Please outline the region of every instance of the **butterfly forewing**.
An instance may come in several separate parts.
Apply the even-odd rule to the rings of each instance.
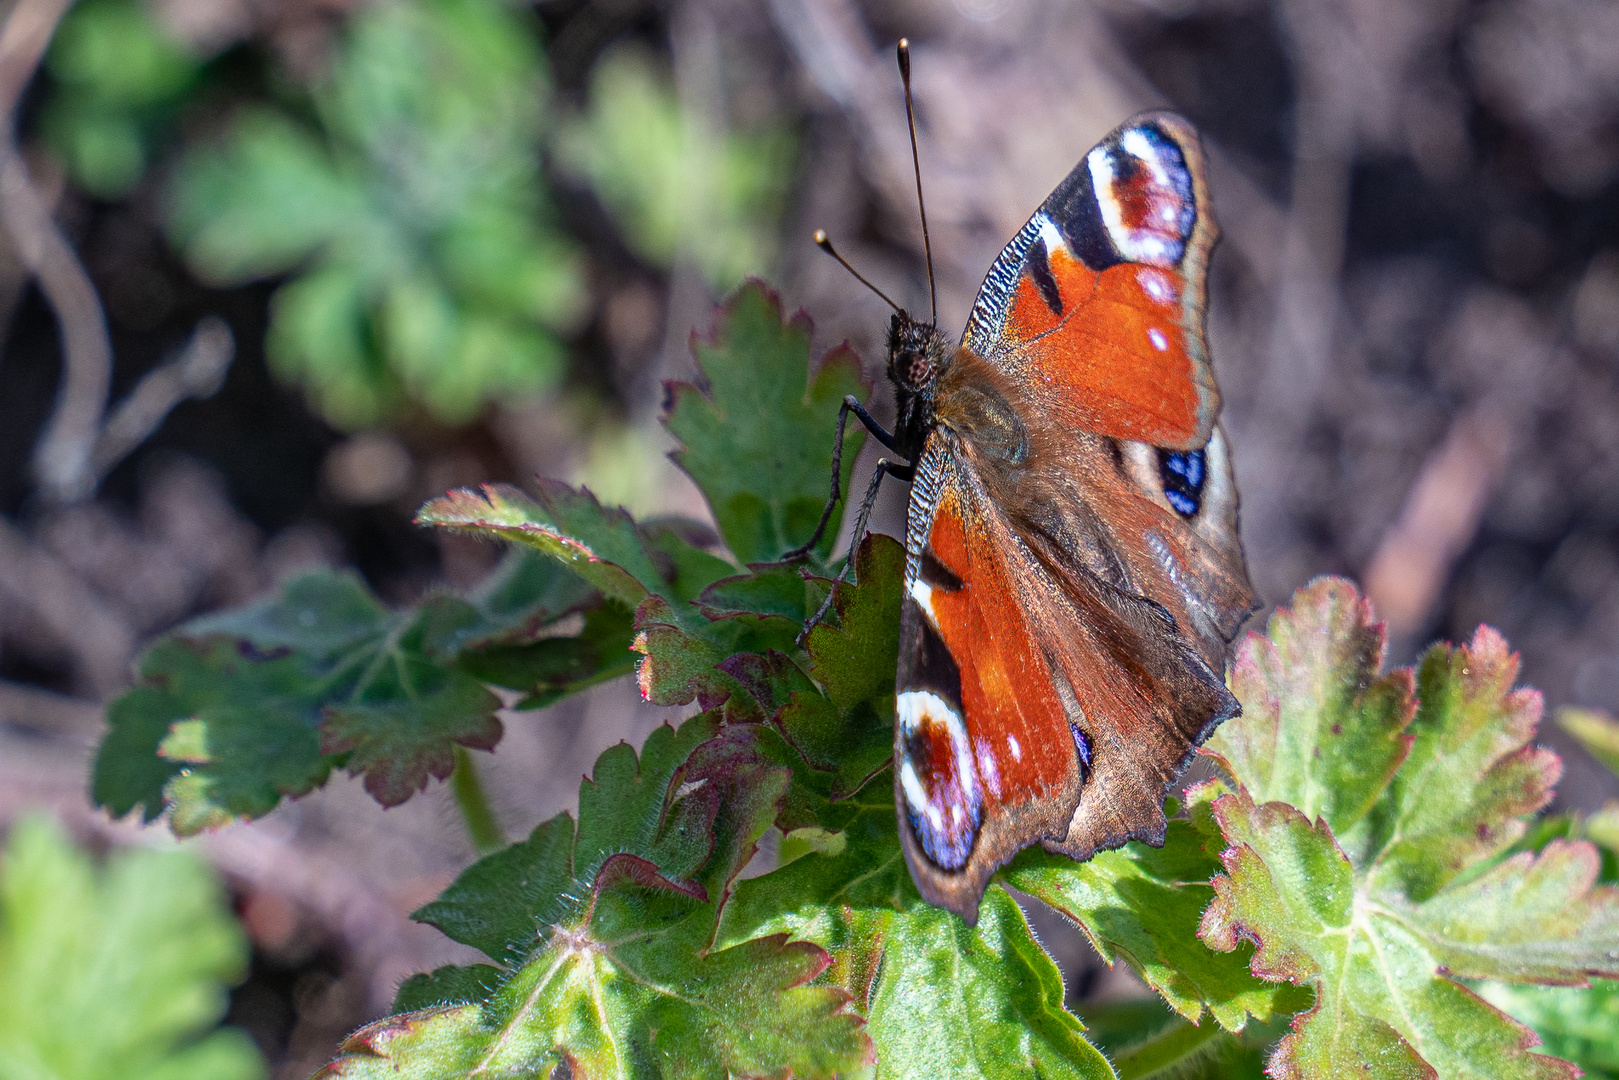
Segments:
[[[976,300],[961,343],[1020,381],[1044,391],[1043,405],[1074,427],[1173,449],[1196,449],[1207,441],[1221,404],[1208,357],[1205,329],[1206,264],[1219,231],[1209,208],[1201,149],[1189,124],[1170,113],[1152,113],[1136,118],[1107,137],[1074,168],[996,260]]]

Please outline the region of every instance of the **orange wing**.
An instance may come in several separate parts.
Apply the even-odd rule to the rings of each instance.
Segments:
[[[1128,121],[1089,152],[1005,248],[982,284],[961,343],[1038,396],[1040,406],[1071,427],[1175,450],[1200,449],[1210,436],[1221,403],[1210,364],[1205,330],[1206,262],[1219,233],[1210,209],[1202,153],[1195,133],[1183,119],[1168,113],[1148,113]]]

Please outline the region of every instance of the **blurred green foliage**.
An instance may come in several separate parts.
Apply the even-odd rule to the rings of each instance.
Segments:
[[[90,0],[66,19],[48,57],[53,83],[42,113],[42,131],[78,186],[104,199],[128,196],[169,146],[178,146],[167,193],[169,234],[199,278],[225,287],[286,275],[273,300],[268,352],[278,374],[305,387],[315,408],[339,427],[358,428],[396,420],[413,404],[445,423],[465,423],[493,399],[552,388],[565,373],[565,342],[590,316],[585,258],[556,212],[543,168],[547,152],[597,193],[633,252],[657,269],[687,257],[717,290],[769,269],[794,146],[784,127],[729,136],[719,120],[682,109],[669,79],[646,49],[614,47],[596,64],[582,108],[565,108],[552,88],[538,22],[523,6],[501,0],[398,0],[363,5],[337,33],[327,70],[311,84],[280,77],[262,93],[209,76],[209,60],[174,38],[139,0]]]
[[[74,7],[65,17],[51,45],[45,64],[59,89],[46,103],[40,123],[47,141],[63,161],[73,182],[98,197],[115,198],[128,194],[140,180],[148,164],[149,148],[157,132],[172,119],[178,102],[197,82],[203,59],[164,31],[137,0],[90,0]]]
[[[0,868],[0,1080],[255,1080],[265,1075],[264,1064],[245,1033],[216,1027],[227,1006],[226,986],[245,974],[248,945],[216,879],[199,859],[187,853],[132,850],[116,852],[98,869],[49,818],[23,818],[13,828]]]
[[[625,47],[607,52],[592,72],[588,112],[564,127],[557,144],[560,161],[586,179],[615,218],[637,254],[656,265],[668,266],[681,254],[691,259],[715,289],[730,290],[746,275],[765,273],[774,253],[774,230],[766,227],[780,211],[792,173],[793,140],[780,127],[725,136],[697,110],[683,109],[668,78],[647,51]]]
[[[341,426],[376,424],[409,397],[447,423],[468,421],[490,397],[544,388],[559,377],[563,356],[558,337],[578,325],[584,302],[579,254],[554,225],[538,170],[551,96],[543,56],[525,16],[491,0],[415,0],[365,6],[345,29],[328,76],[295,108],[245,108],[220,141],[191,149],[176,175],[171,205],[173,235],[198,275],[223,285],[297,271],[275,294],[269,347],[277,371],[307,386],[319,410]]]

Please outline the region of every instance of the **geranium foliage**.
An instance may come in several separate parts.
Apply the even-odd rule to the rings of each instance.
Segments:
[[[364,775],[379,798],[402,797],[499,735],[490,686],[519,691],[531,706],[633,668],[645,698],[696,714],[598,758],[577,807],[479,860],[415,917],[482,953],[486,962],[420,974],[401,987],[394,1015],[352,1035],[323,1075],[334,1077],[566,1076],[583,1077],[1044,1077],[1251,1076],[1337,1076],[1532,1077],[1573,1075],[1573,1066],[1534,1049],[1535,1033],[1490,1004],[1532,984],[1557,984],[1562,1018],[1599,1016],[1609,990],[1579,990],[1588,978],[1619,975],[1619,899],[1600,874],[1593,819],[1540,819],[1559,761],[1533,745],[1539,696],[1513,687],[1517,660],[1488,628],[1463,647],[1435,646],[1414,670],[1382,672],[1383,632],[1348,582],[1317,581],[1239,648],[1231,683],[1245,709],[1209,745],[1221,775],[1171,800],[1165,845],[1131,844],[1083,863],[1027,850],[991,883],[976,928],[922,902],[909,877],[897,833],[889,763],[903,550],[889,537],[862,538],[849,581],[834,585],[825,547],[806,564],[773,562],[814,528],[840,397],[862,385],[846,350],[809,364],[809,328],[761,286],[748,286],[697,343],[702,381],[672,389],[668,422],[684,445],[677,457],[709,499],[719,539],[692,522],[642,523],[558,482],[453,492],[424,506],[419,521],[511,542],[521,553],[483,592],[390,613],[341,574],[305,578],[258,608],[189,625],[151,649],[138,687],[118,703],[98,774],[98,796],[114,810],[167,811],[179,831],[262,812],[342,767]],[[1039,901],[1069,917],[1108,963],[1126,963],[1163,1005],[1076,1004],[1019,905]],[[1571,1033],[1556,1045],[1597,1060]],[[802,634],[831,587],[827,618]]]

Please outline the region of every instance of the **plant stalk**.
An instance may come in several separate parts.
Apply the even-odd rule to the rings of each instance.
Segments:
[[[1120,1080],[1140,1080],[1161,1075],[1167,1070],[1205,1052],[1216,1039],[1229,1038],[1212,1017],[1207,1017],[1202,1025],[1193,1025],[1179,1018],[1157,1034],[1113,1056],[1114,1067]]]
[[[478,855],[482,856],[506,846],[508,842],[490,805],[475,763],[466,748],[458,745],[454,747],[455,765],[451,778],[451,787],[473,845]]]

